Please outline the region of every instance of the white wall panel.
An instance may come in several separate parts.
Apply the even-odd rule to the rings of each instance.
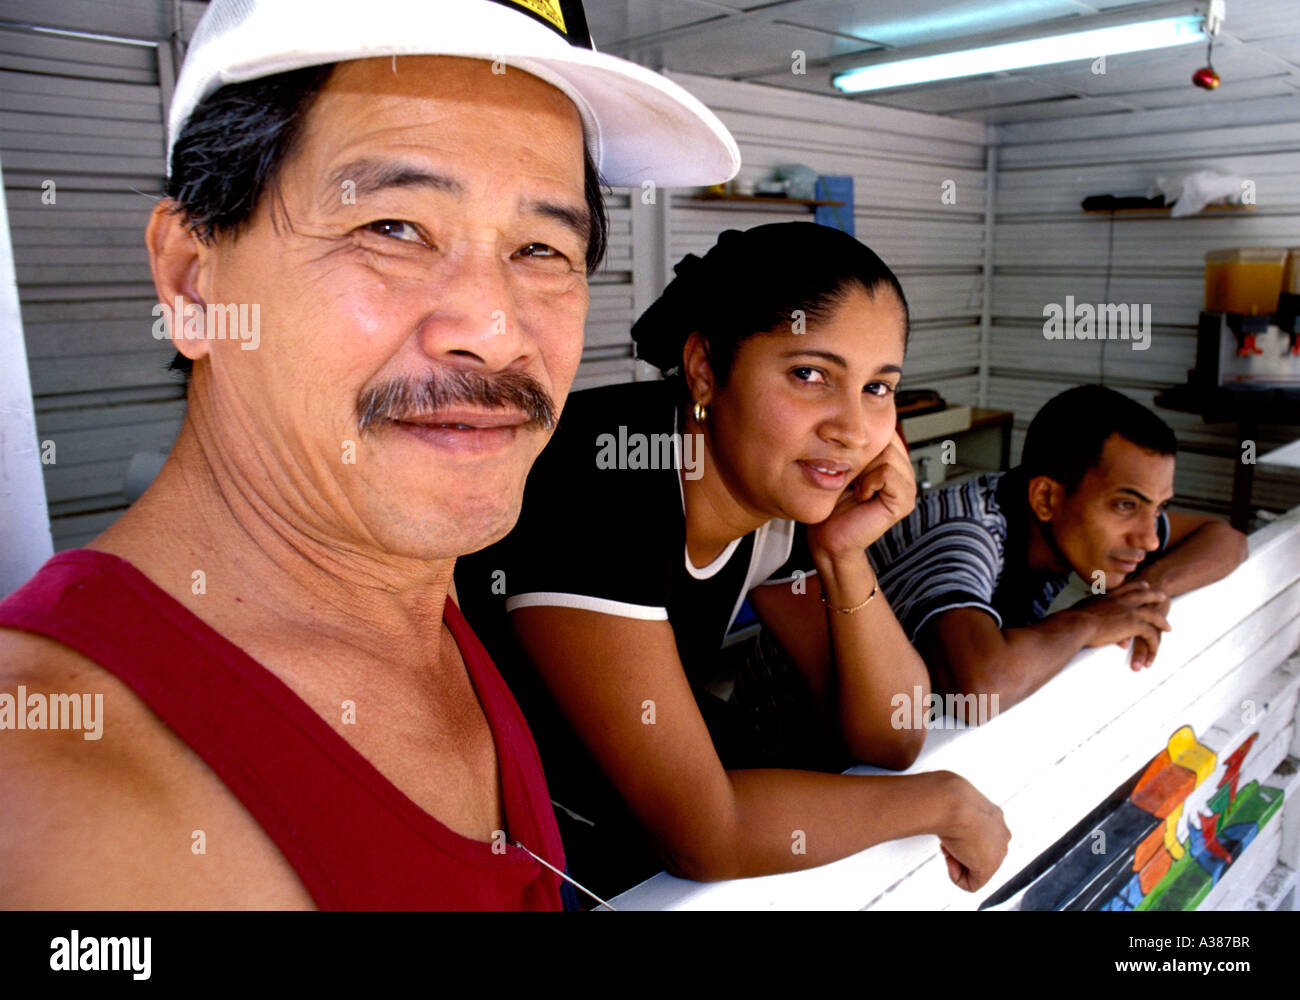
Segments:
[[[1235,119],[1211,110],[1165,110],[1007,125],[997,128],[998,162],[989,369],[990,404],[1016,411],[1015,449],[1036,409],[1058,391],[1083,381],[1102,381],[1151,406],[1156,392],[1184,381],[1195,360],[1195,330],[1203,299],[1204,252],[1225,246],[1300,246],[1300,125],[1251,125],[1250,120],[1277,113],[1269,101],[1234,106],[1257,111]],[[1084,214],[1081,200],[1093,194],[1145,195],[1157,176],[1172,176],[1207,168],[1253,181],[1258,205],[1249,211],[1208,211],[1183,220],[1155,213]],[[1234,425],[1206,425],[1198,416],[1157,409],[1181,442],[1176,483],[1180,502],[1217,510],[1227,505],[1237,453]],[[1152,317],[1151,348],[1137,352],[1126,342],[1049,341],[1043,336],[1044,306],[1064,303],[1067,295],[1080,302],[1150,304]],[[1254,501],[1265,508],[1285,511],[1300,501],[1300,477],[1285,475],[1257,468]],[[1295,437],[1294,429],[1261,428],[1261,447]]]
[[[52,541],[47,515],[47,485],[43,478],[42,457],[38,444],[25,343],[6,207],[0,202],[0,516],[0,593],[2,599],[18,588],[52,553]]]

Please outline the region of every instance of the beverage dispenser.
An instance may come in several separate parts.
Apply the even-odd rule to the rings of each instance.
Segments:
[[[1205,276],[1205,311],[1201,314],[1198,335],[1196,378],[1201,385],[1274,386],[1300,386],[1300,248],[1233,248],[1206,253]]]

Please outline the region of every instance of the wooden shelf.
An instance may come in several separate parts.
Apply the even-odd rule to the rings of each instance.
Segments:
[[[780,205],[844,207],[847,203],[840,201],[805,199],[798,199],[780,196],[741,195],[725,194],[698,194],[693,196],[693,200],[720,202],[762,203]]]
[[[1084,214],[1104,215],[1139,214],[1167,215],[1171,213],[1173,205],[1161,207],[1140,207],[1116,209],[1083,209]],[[1201,212],[1212,211],[1227,212],[1256,210],[1257,206],[1253,205],[1220,205],[1210,204],[1200,210]],[[1188,217],[1194,217],[1198,212]]]

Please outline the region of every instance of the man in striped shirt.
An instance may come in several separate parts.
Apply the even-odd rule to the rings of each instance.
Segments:
[[[1216,517],[1167,512],[1173,493],[1176,441],[1169,427],[1149,410],[1120,393],[1093,384],[1070,389],[1046,403],[1030,424],[1018,468],[923,494],[910,514],[868,550],[882,587],[903,626],[929,666],[936,692],[998,696],[1001,709],[1020,701],[1056,674],[1083,648],[1117,643],[1131,649],[1134,671],[1152,664],[1172,597],[1222,578],[1246,557],[1246,537]],[[1051,615],[1047,611],[1074,571],[1097,596]]]

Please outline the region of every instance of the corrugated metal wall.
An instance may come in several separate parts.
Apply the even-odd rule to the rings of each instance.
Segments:
[[[590,280],[591,303],[586,323],[583,359],[573,388],[578,389],[611,382],[629,381],[636,376],[629,330],[639,310],[635,274],[637,267],[634,229],[642,214],[633,209],[635,199],[625,188],[607,192],[606,202],[610,221],[609,248],[602,269]]]
[[[180,423],[182,389],[163,371],[170,352],[151,338],[154,293],[143,242],[143,228],[160,189],[163,166],[162,94],[156,40],[166,36],[164,5],[154,0],[130,3],[6,3],[0,34],[0,144],[39,438],[54,443],[54,462],[44,468],[55,548],[78,546],[105,528],[125,508],[123,489],[126,467],[135,451],[168,447]],[[122,36],[120,42],[33,32],[24,23]]]
[[[1217,109],[1169,110],[1006,125],[997,129],[995,247],[988,401],[1017,413],[1016,454],[1029,419],[1046,398],[1076,382],[1101,380],[1151,407],[1157,390],[1182,382],[1195,360],[1195,331],[1203,297],[1203,261],[1206,250],[1237,246],[1300,246],[1300,124],[1251,124],[1277,117],[1279,109],[1271,99]],[[1157,177],[1183,174],[1207,168],[1253,181],[1258,205],[1253,211],[1211,212],[1180,220],[1156,213],[1084,215],[1080,201],[1090,194],[1144,194]],[[1176,483],[1180,503],[1226,511],[1235,461],[1240,460],[1232,425],[1207,425],[1196,415],[1157,410],[1176,431],[1181,447]],[[1154,328],[1149,350],[1135,351],[1125,342],[1049,341],[1043,336],[1044,305],[1064,302],[1068,294],[1078,302],[1150,303]],[[1283,511],[1300,502],[1300,477],[1281,475],[1258,467],[1253,498],[1260,506]],[[1295,438],[1294,428],[1263,428],[1258,452]],[[1295,116],[1295,99],[1287,98],[1285,113]]]

